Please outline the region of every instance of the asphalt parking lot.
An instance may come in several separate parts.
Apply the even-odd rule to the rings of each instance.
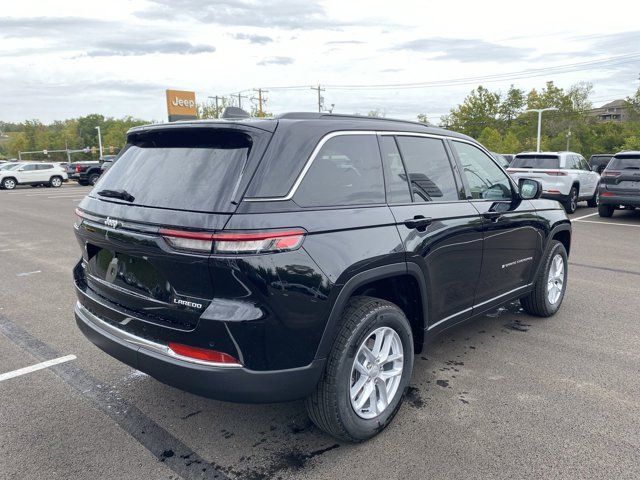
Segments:
[[[65,362],[0,382],[0,479],[41,479],[225,478],[238,479],[296,478],[442,479],[463,478],[640,478],[640,211],[619,211],[610,219],[600,219],[595,210],[582,206],[574,215],[568,287],[563,306],[557,316],[543,320],[527,316],[515,304],[446,333],[417,359],[409,396],[391,427],[364,445],[343,444],[323,434],[309,423],[302,402],[272,405],[234,405],[201,398],[170,388],[112,359],[87,341],[75,326],[72,309],[75,299],[70,272],[80,253],[73,234],[74,208],[89,188],[68,184],[59,189],[33,188],[0,191],[0,362],[0,375],[45,361],[71,355]]]

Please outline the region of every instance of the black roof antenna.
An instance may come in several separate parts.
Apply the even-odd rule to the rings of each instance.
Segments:
[[[221,118],[226,119],[241,119],[250,118],[250,114],[242,109],[237,107],[229,106],[224,109],[222,113]]]

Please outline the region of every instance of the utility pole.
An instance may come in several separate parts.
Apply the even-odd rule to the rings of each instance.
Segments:
[[[250,98],[247,96],[242,95],[242,92],[238,92],[237,96],[238,100],[238,107],[241,108],[242,108],[242,98]]]
[[[312,90],[316,90],[317,91],[318,105],[318,112],[320,113],[322,112],[324,99],[322,96],[321,92],[325,91],[325,87],[323,89],[319,83],[317,87],[311,87]]]
[[[566,135],[567,140],[566,151],[569,151],[570,145],[570,138],[572,134],[571,129],[570,131],[570,127]]]
[[[536,151],[540,153],[541,139],[541,129],[542,113],[546,111],[554,111],[558,110],[557,108],[553,107],[548,107],[550,108],[536,109],[529,109],[524,111],[527,112],[536,112],[538,113],[538,117],[537,140],[537,147]]]
[[[263,104],[266,104],[266,99],[262,97],[264,93],[268,93],[268,91],[260,88],[256,89],[254,89],[258,94],[258,99],[257,97],[258,103],[258,117],[264,117],[265,115],[263,108]]]
[[[215,103],[215,112],[216,118],[219,118],[219,98],[221,98],[217,95],[213,96],[209,96],[208,98],[210,99],[214,99]]]
[[[98,133],[99,151],[99,158],[101,159],[103,156],[103,150],[102,143],[100,126],[96,126],[95,129],[96,129]]]

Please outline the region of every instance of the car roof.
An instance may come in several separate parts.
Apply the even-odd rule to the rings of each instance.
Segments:
[[[582,155],[578,153],[570,151],[544,151],[538,152],[532,151],[530,152],[522,152],[517,154],[517,156],[524,155],[559,155],[557,156],[566,155]]]
[[[243,126],[261,129],[272,133],[280,125],[302,122],[316,124],[322,129],[327,129],[329,121],[331,130],[368,130],[395,131],[421,133],[458,138],[475,142],[472,138],[460,133],[438,127],[429,126],[422,123],[398,119],[370,117],[365,116],[308,112],[289,112],[270,118],[215,119],[191,120],[144,125],[131,128],[127,133],[135,133],[150,130],[171,128],[228,126]]]
[[[614,156],[618,158],[623,157],[640,157],[640,151],[623,151],[625,152],[620,152],[614,155]]]

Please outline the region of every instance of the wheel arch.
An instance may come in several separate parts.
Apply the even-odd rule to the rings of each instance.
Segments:
[[[554,240],[560,241],[564,246],[567,253],[567,257],[569,257],[571,245],[572,227],[568,220],[566,222],[560,223],[555,225],[548,234],[547,239],[542,256],[536,269],[535,274],[532,278],[534,279],[538,277],[539,272],[542,267],[544,260],[547,256],[551,247],[553,239]]]
[[[415,353],[419,353],[422,347],[426,325],[427,312],[425,282],[418,268],[411,268],[410,264],[402,263],[396,263],[373,268],[354,275],[341,288],[332,307],[315,358],[326,358],[334,342],[336,334],[339,328],[342,314],[350,298],[357,295],[367,295],[387,300],[397,305],[406,315],[411,325],[414,336],[414,345]]]

